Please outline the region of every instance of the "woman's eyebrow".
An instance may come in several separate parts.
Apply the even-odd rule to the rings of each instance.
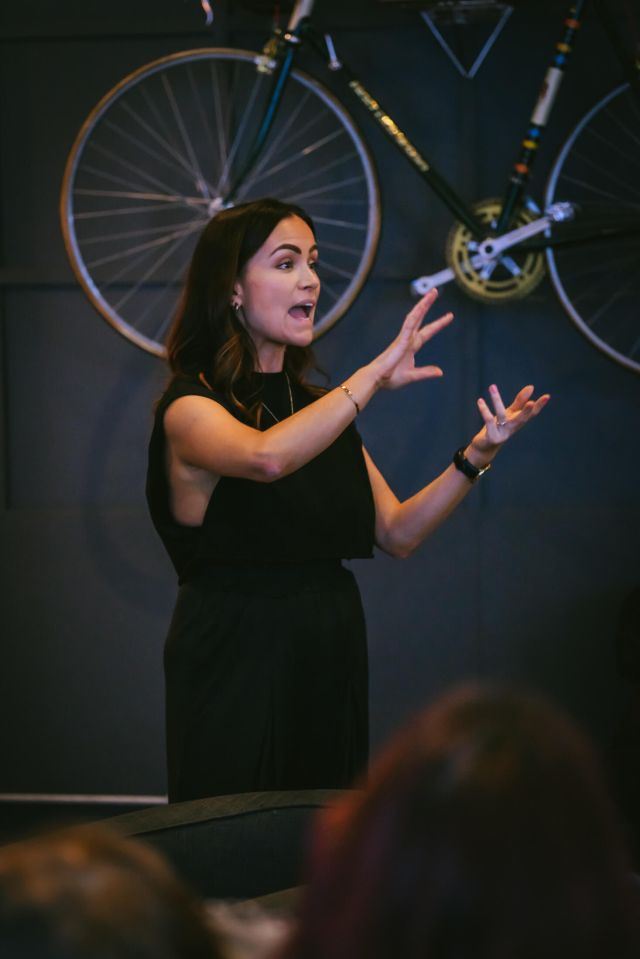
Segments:
[[[298,246],[291,244],[283,243],[276,248],[271,252],[270,256],[272,256],[279,251],[283,249],[289,250],[298,254],[302,255],[302,250]],[[319,249],[316,243],[309,248],[309,253],[315,252]]]

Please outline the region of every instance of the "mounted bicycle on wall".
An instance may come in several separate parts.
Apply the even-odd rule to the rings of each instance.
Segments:
[[[502,199],[485,199],[469,207],[335,53],[331,36],[319,34],[312,20],[314,0],[297,0],[285,31],[274,31],[261,53],[227,48],[202,48],[169,55],[144,66],[123,79],[97,104],[78,134],[66,166],[61,201],[61,215],[66,247],[78,280],[96,308],[122,334],[147,351],[163,356],[165,337],[197,236],[214,212],[239,202],[270,194],[306,206],[317,226],[321,258],[322,294],[317,315],[317,333],[325,332],[343,315],[360,291],[374,258],[380,228],[380,203],[374,167],[366,144],[343,104],[316,80],[292,67],[302,44],[317,52],[345,81],[345,85],[447,207],[455,219],[446,244],[447,268],[412,282],[415,294],[454,279],[469,295],[493,304],[528,295],[544,275],[545,259],[557,294],[573,321],[595,346],[623,365],[640,373],[640,104],[637,60],[624,52],[623,32],[605,0],[592,0],[615,49],[626,80],[592,107],[569,135],[553,167],[541,207],[525,195],[526,185],[588,0],[575,0],[562,22],[561,34]],[[447,0],[470,7],[485,0]]]

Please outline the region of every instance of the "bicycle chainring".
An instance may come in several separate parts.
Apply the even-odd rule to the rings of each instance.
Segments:
[[[523,250],[508,250],[494,261],[480,265],[472,264],[479,242],[473,238],[468,228],[462,224],[456,224],[449,233],[446,246],[447,261],[454,272],[457,284],[471,297],[484,302],[495,303],[506,302],[526,296],[540,283],[545,274],[545,261],[542,253]],[[488,226],[488,235],[494,230],[501,208],[501,200],[497,198],[481,200],[473,208],[477,218]],[[514,229],[536,219],[536,214],[522,207],[513,220],[510,228]]]

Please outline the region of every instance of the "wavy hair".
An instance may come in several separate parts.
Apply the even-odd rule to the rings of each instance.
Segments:
[[[638,909],[640,902],[614,812],[593,750],[578,729],[556,709],[534,698],[510,691],[468,685],[441,698],[391,743],[375,763],[367,785],[325,812],[318,824],[310,857],[307,886],[298,924],[280,959],[602,959],[628,959],[639,954]]]
[[[245,265],[264,243],[281,220],[296,215],[308,225],[315,237],[315,227],[309,215],[299,206],[269,197],[225,209],[211,219],[201,235],[192,258],[183,292],[167,342],[168,361],[174,376],[199,377],[214,390],[218,390],[248,421],[258,424],[260,416],[260,393],[255,391],[248,404],[239,399],[238,388],[244,386],[246,395],[252,372],[257,368],[258,357],[251,337],[231,306],[235,283]],[[310,347],[287,346],[284,367],[292,382],[302,385],[312,393],[323,392],[305,382],[304,375],[317,366]]]

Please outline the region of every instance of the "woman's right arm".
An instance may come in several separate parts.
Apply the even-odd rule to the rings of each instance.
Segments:
[[[270,482],[297,470],[327,448],[344,430],[356,416],[356,406],[339,386],[308,406],[263,432],[239,422],[219,404],[200,396],[186,396],[174,401],[165,413],[164,424],[172,453],[184,465],[205,470],[213,474]],[[350,376],[344,383],[362,410],[379,388],[395,389],[412,382],[443,375],[436,366],[416,367],[415,356],[424,344],[452,320],[451,313],[421,327],[424,317],[438,294],[431,290],[407,315],[398,335],[384,352]]]

